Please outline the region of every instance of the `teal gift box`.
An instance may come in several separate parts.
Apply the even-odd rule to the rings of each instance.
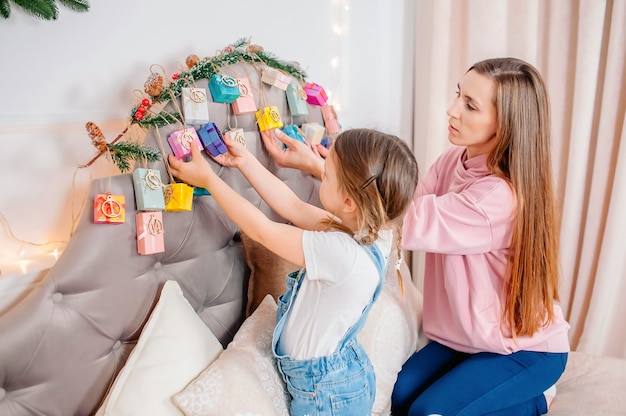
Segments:
[[[303,88],[299,84],[292,83],[287,86],[286,93],[287,102],[292,116],[308,115],[307,95]]]
[[[297,140],[303,143],[306,143],[306,140],[301,130],[295,125],[289,125],[281,129],[283,132],[292,138]],[[283,144],[283,148],[288,148],[288,146]]]
[[[219,74],[214,74],[211,78],[209,84],[209,88],[214,102],[225,103],[232,104],[236,99],[240,97],[240,90],[237,81],[232,77]]]
[[[133,182],[135,194],[135,198],[138,211],[156,211],[165,209],[165,201],[163,187],[159,170],[143,168],[136,168],[133,173]]]

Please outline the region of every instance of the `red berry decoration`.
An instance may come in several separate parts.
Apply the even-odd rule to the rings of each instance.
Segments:
[[[150,105],[150,101],[146,98],[145,97],[142,101],[142,105],[146,107],[148,107]]]
[[[144,113],[137,111],[135,114],[135,119],[138,120],[142,120],[144,117]]]
[[[179,74],[178,73],[174,73],[172,76],[173,81],[174,80],[177,80],[179,78]]]
[[[146,110],[146,108],[142,105],[141,105],[137,108],[137,112],[140,113],[145,114]]]

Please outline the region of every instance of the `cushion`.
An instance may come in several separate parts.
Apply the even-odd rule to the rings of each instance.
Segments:
[[[286,288],[286,278],[287,274],[300,268],[298,266],[280,257],[269,250],[259,243],[248,237],[244,232],[240,232],[242,242],[248,267],[250,271],[247,296],[246,316],[250,316],[267,294],[271,294],[276,301]]]
[[[288,393],[276,366],[271,349],[272,335],[275,323],[276,305],[274,297],[268,293],[249,318],[247,318],[233,340],[219,358],[214,362],[182,391],[174,396],[173,400],[187,416],[235,414],[274,415],[288,415]],[[405,290],[403,294],[398,291],[396,273],[393,269],[393,279],[387,278],[381,296],[371,310],[367,321],[358,337],[369,356],[376,374],[376,394],[373,415],[390,415],[390,401],[392,389],[402,365],[416,349],[418,338],[417,324],[419,312],[415,307],[421,306],[420,299],[416,299],[417,290],[405,276]]]
[[[103,404],[98,411],[97,416],[112,415],[119,416],[130,415],[137,416],[182,415],[171,400],[171,397],[185,387],[189,381],[218,357],[223,351],[222,345],[196,313],[184,296],[179,284],[174,281],[166,281],[163,287],[158,301],[125,365],[116,378]]]
[[[232,341],[218,359],[202,372],[183,390],[173,397],[174,403],[188,416],[233,415],[237,414],[270,416],[275,415],[289,416],[286,388],[278,371],[271,350],[272,335],[275,323],[276,303],[271,295],[266,295],[254,312],[244,322]]]

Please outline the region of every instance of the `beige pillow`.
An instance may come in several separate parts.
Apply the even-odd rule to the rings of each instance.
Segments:
[[[250,238],[244,232],[240,233],[244,249],[246,260],[251,272],[248,287],[246,312],[246,316],[250,316],[268,293],[276,300],[286,289],[286,278],[287,274],[300,268],[298,266],[280,257]]]
[[[267,295],[250,317],[245,320],[232,341],[218,359],[202,372],[179,393],[173,396],[174,403],[188,416],[197,416],[252,415],[271,416],[276,415],[289,416],[286,388],[278,370],[271,349],[272,335],[275,323],[276,303],[271,295]]]

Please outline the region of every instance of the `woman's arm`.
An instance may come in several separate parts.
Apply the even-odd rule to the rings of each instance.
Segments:
[[[294,226],[272,221],[251,203],[236,192],[213,171],[196,146],[191,146],[192,152],[192,158],[190,162],[185,162],[170,155],[168,160],[173,175],[188,184],[208,189],[221,208],[237,225],[243,231],[251,238],[278,255],[299,266],[305,266],[302,244],[302,236],[303,230]]]

